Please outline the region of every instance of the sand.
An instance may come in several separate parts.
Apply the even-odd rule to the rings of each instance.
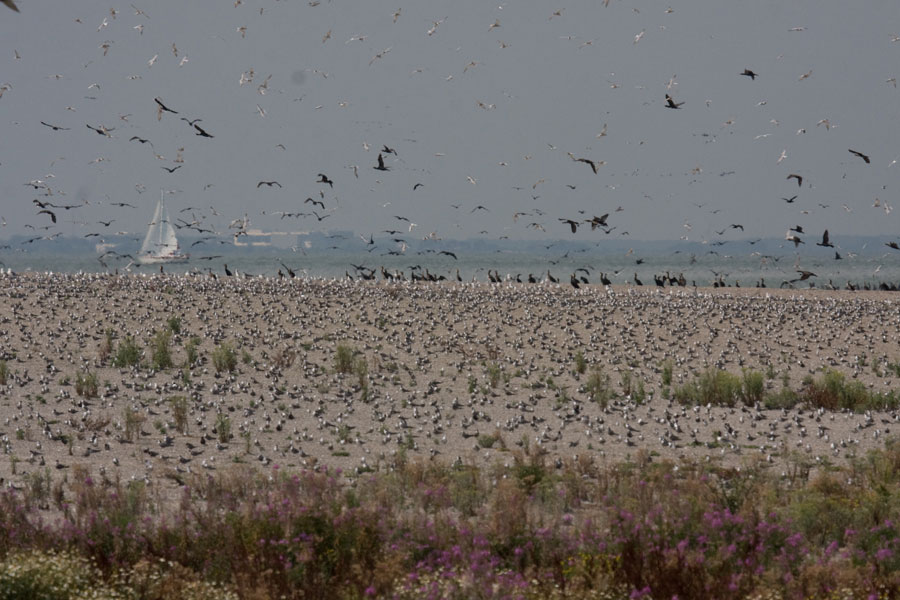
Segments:
[[[900,380],[886,365],[900,363],[900,296],[891,293],[805,290],[619,287],[515,284],[399,283],[189,276],[40,275],[0,275],[0,358],[7,363],[8,383],[0,392],[0,477],[5,485],[23,488],[35,472],[66,478],[79,469],[111,479],[141,479],[165,493],[176,491],[190,473],[224,470],[236,462],[285,469],[338,467],[350,480],[361,471],[390,469],[401,460],[432,460],[485,466],[508,463],[515,449],[541,449],[550,464],[582,459],[609,464],[630,459],[716,462],[734,467],[760,462],[786,473],[797,462],[819,467],[842,464],[878,447],[898,432],[897,414],[752,407],[685,407],[672,400],[673,390],[712,367],[740,375],[745,368],[765,373],[767,390],[799,389],[804,378],[833,368],[872,391],[895,391]],[[180,332],[170,340],[174,368],[152,370],[152,336],[173,317],[180,319]],[[115,368],[111,362],[125,336],[131,336],[143,352],[141,368]],[[237,366],[233,373],[216,373],[211,355],[223,342],[236,348]],[[610,398],[606,406],[591,400],[587,382],[595,371],[608,378]],[[337,346],[352,348],[357,373],[336,373]],[[79,373],[97,377],[97,397],[79,397],[74,386]],[[186,432],[178,431],[171,397],[183,397],[188,410]],[[185,370],[185,342],[199,337],[198,361]],[[216,427],[227,416],[232,437],[225,439]],[[110,355],[103,357],[107,330],[114,336]],[[672,383],[662,385],[666,364],[671,365]],[[577,354],[585,358],[585,373],[577,373]],[[126,421],[140,426],[130,437]]]

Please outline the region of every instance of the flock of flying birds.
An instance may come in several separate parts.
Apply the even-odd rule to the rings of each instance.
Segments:
[[[250,218],[248,214],[231,221],[226,232],[220,232],[206,221],[207,215],[202,214],[204,208],[192,206],[181,210],[173,223],[176,228],[190,230],[202,237],[192,242],[191,247],[209,243],[228,243],[227,237],[236,239],[248,233]],[[261,215],[277,216],[279,220],[299,218],[314,219],[318,225],[333,216],[339,207],[327,205],[324,187],[318,193],[307,197],[298,208],[278,211],[260,211]],[[185,127],[199,139],[215,140],[214,128],[207,127],[202,118],[188,118],[178,106],[170,106],[161,96],[155,96],[153,102],[157,122],[176,123],[183,122]],[[557,221],[572,234],[589,225],[591,231],[599,230],[608,235],[618,228],[607,221],[612,218],[609,212],[598,215],[579,210],[579,216],[567,215],[555,217]],[[49,232],[58,223],[59,212],[81,208],[84,204],[61,203],[55,200],[34,198],[35,216],[50,220],[43,223],[25,226],[36,230],[41,229]],[[412,234],[417,225],[407,215],[393,215],[397,223],[396,228],[381,230],[395,246],[382,254],[388,255],[404,255],[410,241],[403,235]],[[398,149],[383,143],[370,168],[386,176],[403,177],[402,173],[386,174],[397,169]],[[549,226],[546,220],[541,220],[547,213],[539,207],[524,211],[518,211],[513,214],[513,222],[517,223],[520,217],[527,216],[532,217],[525,227],[545,232]],[[595,176],[606,163],[604,161],[567,152],[568,157],[575,163],[585,165]],[[802,225],[793,225],[787,232],[784,239],[796,248],[807,242],[800,236],[807,234]],[[99,136],[113,140],[116,128],[101,124],[86,123],[86,128]],[[831,240],[828,229],[824,229],[816,246],[834,249],[834,260],[842,260],[842,255]],[[340,185],[339,179],[319,170],[315,183],[327,186],[330,192]],[[172,166],[164,165],[160,168],[170,175],[184,167],[183,148],[179,147]],[[662,107],[673,110],[683,110],[687,102],[677,100],[667,91],[664,95]],[[25,184],[37,191],[42,191],[45,198],[55,194],[46,180],[33,180]],[[368,253],[380,247],[374,233],[359,236]],[[256,189],[283,189],[282,183],[274,179],[260,179],[256,184]],[[35,236],[22,241],[22,245],[30,244],[40,240],[53,240],[60,236],[60,232]],[[153,147],[153,142],[144,134],[129,136],[128,142]],[[65,132],[73,129],[42,119],[39,123],[55,132]],[[790,284],[816,277],[814,272],[797,268],[800,277],[785,282]],[[871,161],[870,155],[849,147],[848,152],[868,165]],[[803,190],[804,176],[798,173],[791,173],[786,176],[788,181],[794,180],[799,189]],[[736,74],[755,81],[761,75],[748,67]],[[255,75],[252,69],[241,75],[240,85],[252,82]],[[427,183],[416,180],[410,180],[412,192],[427,187]],[[134,258],[130,255],[109,251],[100,259],[103,265],[103,257]],[[467,213],[491,212],[487,206],[479,204]],[[0,0],[5,5],[14,11],[20,12],[14,0]],[[744,229],[742,224],[732,224],[716,233],[722,236],[728,229]],[[258,88],[259,94],[266,95],[270,76]],[[391,49],[387,48],[372,58],[369,65],[385,56]],[[787,204],[795,203],[800,193],[781,198]],[[135,205],[125,202],[109,202],[121,208],[137,208]],[[893,250],[900,250],[900,245],[895,241],[886,241],[884,245]],[[573,272],[572,285],[577,287],[579,281],[587,283],[586,277],[578,277]],[[105,228],[109,227],[117,220],[109,219],[95,222]],[[375,269],[356,268],[369,278],[374,276]],[[433,250],[439,254],[456,259],[456,254],[447,250]],[[433,231],[422,239],[440,241],[437,231]],[[103,237],[104,231],[93,231],[83,237]],[[355,178],[360,179],[360,166],[352,165],[352,171]],[[438,20],[428,33],[430,37],[442,22]],[[828,119],[822,119],[817,125],[832,127]],[[135,15],[147,17],[146,13],[132,5],[135,10]],[[478,67],[479,61],[472,61],[465,69]],[[477,182],[475,177],[467,176],[468,181],[474,186]],[[539,179],[532,187],[534,191],[545,180]],[[257,105],[259,115],[265,117],[265,109]],[[450,205],[457,210],[464,209],[461,203]],[[598,138],[606,136],[606,124],[604,126]],[[889,213],[892,207],[885,202],[884,211]],[[643,30],[634,40],[635,45],[643,36]],[[152,67],[158,57],[154,56],[148,64]],[[246,36],[246,28],[239,28],[242,37]],[[177,58],[179,52],[173,42],[172,47]],[[786,152],[782,152],[778,164],[786,157]],[[393,18],[395,23],[400,15],[399,9]],[[220,256],[206,256],[199,259],[212,259]],[[331,31],[323,38],[323,43],[329,39]],[[549,17],[560,16],[562,11],[558,11]],[[500,26],[498,20],[489,30]],[[218,216],[214,207],[210,207],[212,214]],[[138,192],[143,192],[142,186],[137,184]],[[628,231],[620,231],[618,235],[627,235]],[[243,0],[236,0],[235,6],[241,4]],[[109,48],[108,44],[104,49],[104,57]],[[672,81],[666,88],[672,90]],[[624,210],[620,205],[615,212]],[[112,18],[117,12],[112,8]],[[365,150],[369,150],[368,144],[364,144]],[[492,108],[483,104],[481,108]],[[634,282],[639,281],[635,273]],[[311,6],[319,3],[310,1]],[[121,118],[127,122],[127,115]],[[602,273],[602,280],[608,280]],[[184,56],[181,64],[187,61]],[[389,206],[389,201],[382,208]],[[534,200],[540,196],[533,195]]]

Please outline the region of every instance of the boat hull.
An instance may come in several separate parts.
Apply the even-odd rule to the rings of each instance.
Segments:
[[[189,260],[189,255],[153,256],[155,255],[145,255],[138,258],[138,262],[142,264],[178,264],[187,263]]]

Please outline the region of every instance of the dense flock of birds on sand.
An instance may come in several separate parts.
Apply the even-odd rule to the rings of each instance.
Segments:
[[[247,236],[252,219],[300,222],[310,228],[340,227],[341,217],[351,209],[341,206],[341,190],[348,178],[365,181],[372,189],[390,179],[420,203],[432,203],[440,192],[431,188],[433,162],[425,163],[421,153],[403,139],[363,144],[362,161],[338,165],[324,162],[311,167],[305,183],[292,176],[290,184],[284,177],[256,177],[247,172],[256,185],[250,186],[260,199],[242,215],[222,215],[215,206],[186,206],[177,212],[171,223],[178,229],[199,237],[190,244],[196,261],[219,259],[218,253],[200,255],[203,249]],[[77,100],[62,114],[48,115],[39,122],[55,136],[98,136],[108,141],[110,152],[124,152],[126,144],[144,147],[157,159],[160,180],[183,186],[189,165],[186,155],[205,152],[203,144],[217,144],[219,132],[225,125],[185,111],[177,102],[162,94],[149,97],[133,110],[156,115],[152,126],[134,124],[131,114],[122,114],[105,122],[78,123]],[[32,243],[59,239],[62,214],[90,230],[82,236],[104,242],[133,238],[142,232],[115,231],[115,222],[136,222],[125,211],[145,210],[146,204],[135,201],[67,200],[65,185],[58,186],[52,173],[22,183],[34,197],[34,220],[24,225],[35,233],[13,247],[8,244],[2,248],[10,252],[27,250]],[[499,239],[509,237],[517,229],[559,237],[586,231],[601,237],[630,235],[618,221],[626,207],[586,208],[560,215],[555,213],[549,190],[544,198],[541,190],[548,185],[549,176],[543,176],[537,159],[533,161],[534,180],[519,182],[512,188],[531,197],[530,205],[514,212]],[[358,233],[359,255],[404,256],[413,238],[433,241],[435,254],[457,259],[456,253],[439,245],[449,224],[426,221],[414,215],[393,213],[387,202],[374,212],[391,214],[392,227]],[[784,237],[784,245],[797,253],[793,269],[775,273],[777,280],[769,282],[770,287],[801,285],[815,287],[857,289],[871,284],[819,282],[813,265],[803,266],[803,262],[822,261],[821,257],[805,258],[799,254],[800,245],[814,245],[834,252],[833,260],[854,259],[855,253],[841,249],[840,238],[829,233],[829,229],[808,233],[803,223],[790,225]],[[141,35],[155,25],[150,7],[140,8],[132,4],[130,13],[113,8],[99,22],[98,35],[109,37],[99,45],[97,62],[125,43],[120,25],[126,21],[130,35]],[[816,208],[815,174],[803,171],[783,173],[786,204],[802,206],[800,217],[831,207],[820,202]],[[348,278],[393,280],[403,278],[424,281],[460,278],[458,270],[437,274],[425,272],[398,273],[389,271],[377,266],[355,265],[345,273]],[[499,209],[477,195],[478,178],[468,173],[458,174],[472,185],[471,201],[462,200],[450,204],[457,225],[467,219],[472,222]],[[636,271],[633,277],[624,269],[608,274],[588,266],[561,276],[574,287],[596,282],[643,284]],[[657,99],[659,111],[672,110],[674,119],[691,110],[702,110],[703,102],[679,98],[677,77],[673,76]],[[590,176],[602,177],[607,161],[596,157],[598,150],[588,145],[583,152],[565,151],[572,168],[589,172]],[[271,75],[261,78],[262,70],[252,68],[241,72],[234,85],[255,87],[260,101],[275,91]],[[846,154],[857,164],[832,164],[825,169],[866,170],[886,159],[849,147]],[[99,257],[100,265],[109,270],[138,267],[133,254],[116,247]],[[728,239],[725,234],[743,232],[745,225],[724,220],[721,229],[704,242],[714,246],[755,244],[751,241]],[[745,67],[721,76],[746,81],[748,94],[756,93],[754,86],[765,86],[766,73]],[[656,285],[687,285],[684,276],[653,273]],[[424,44],[438,36],[445,19],[436,19],[422,34]],[[548,270],[546,276],[520,274],[511,278],[518,282],[558,281]],[[612,114],[592,138],[599,144],[616,125]],[[180,145],[167,149],[153,143],[159,130],[169,139],[178,139]],[[390,46],[372,56],[367,69],[390,60]],[[190,61],[175,42],[170,49],[178,69]],[[694,204],[709,219],[718,219],[719,210],[707,202]],[[821,134],[838,126],[824,116],[812,128]],[[875,198],[873,207],[890,215],[894,207],[885,199]],[[484,27],[489,36],[502,32],[500,18]],[[900,251],[898,240],[884,239],[885,253]],[[473,60],[464,66],[463,73],[484,67],[485,61]],[[243,25],[231,34],[245,40],[253,29]],[[789,153],[785,148],[773,163],[773,170],[781,168]],[[162,57],[158,53],[148,60],[146,68],[161,67]],[[95,83],[88,100],[102,100],[101,86]],[[2,0],[6,6],[25,18],[15,0]],[[391,16],[394,25],[403,20],[404,11],[398,8]],[[267,118],[266,108],[256,103],[255,117]],[[510,279],[488,269],[488,281]],[[322,44],[334,43],[331,28],[322,37]],[[730,285],[723,277],[715,277],[714,287]],[[344,46],[367,38],[363,34],[352,36]],[[693,226],[689,217],[685,218],[685,240]],[[564,183],[568,189],[575,190],[583,179]],[[564,10],[554,10],[547,21],[562,17]],[[896,283],[874,284],[881,289],[896,289]],[[494,52],[506,52],[508,45],[501,40]],[[247,10],[242,0],[234,1],[234,10]],[[308,2],[310,10],[321,10],[320,1]],[[145,183],[134,184],[138,195],[146,191]],[[492,110],[496,105],[478,102],[479,109]],[[643,41],[646,31],[634,36],[633,45]],[[254,18],[265,19],[268,15],[264,6]],[[788,31],[800,35],[805,27],[791,27]],[[798,83],[810,78],[812,70],[799,76]],[[688,176],[699,177],[703,168],[697,167]],[[591,40],[578,45],[578,51],[593,45]],[[14,91],[13,85],[5,84],[0,93]],[[328,72],[313,72],[314,76],[328,79]],[[759,255],[762,264],[777,257]],[[769,122],[776,128],[781,124],[776,116]],[[85,217],[103,211],[103,219]],[[280,194],[277,200],[265,199],[267,194]],[[89,164],[110,160],[101,156]],[[808,129],[800,128],[796,135],[805,135]],[[551,152],[563,152],[550,143]],[[766,281],[759,280],[756,287],[765,287]],[[288,153],[284,143],[275,146]],[[478,235],[496,234],[486,229]],[[761,100],[757,106],[764,107],[769,101]],[[204,191],[214,186],[212,182],[204,185]],[[508,166],[508,161],[500,161],[500,168]],[[897,87],[895,78],[886,83]],[[283,203],[272,211],[274,202]],[[772,134],[762,133],[755,140]],[[847,213],[853,209],[844,203]]]
[[[303,468],[338,465],[350,477],[417,459],[484,465],[513,460],[509,449],[537,452],[557,467],[662,454],[669,459],[715,461],[735,468],[756,460],[785,474],[800,463],[816,468],[851,460],[896,433],[900,413],[768,409],[760,404],[729,407],[681,405],[671,391],[710,369],[763,371],[770,391],[834,368],[878,393],[896,384],[900,319],[891,299],[873,295],[782,290],[703,290],[680,273],[657,273],[645,286],[637,270],[588,268],[507,275],[485,265],[480,282],[464,281],[458,269],[436,274],[426,267],[392,271],[369,258],[347,266],[345,277],[327,281],[303,276],[285,260],[274,277],[247,277],[228,266],[178,275],[151,266],[127,276],[115,272],[136,263],[134,255],[114,249],[103,255],[106,274],[49,274],[0,272],[0,356],[7,368],[7,383],[0,388],[0,451],[18,460],[0,460],[0,483],[22,488],[32,473],[65,473],[87,462],[104,481],[132,477],[172,492],[191,476],[238,463]],[[245,171],[255,204],[239,214],[222,214],[218,206],[182,206],[171,224],[196,236],[191,252],[249,236],[252,218],[305,222],[324,231],[349,212],[342,189],[359,180],[372,189],[391,181],[422,202],[437,202],[431,161],[401,135],[356,148],[347,165],[327,161],[275,175]],[[67,111],[38,120],[40,130],[51,138],[77,135],[108,146],[109,152],[148,151],[155,176],[176,186],[189,183],[190,161],[228,136],[226,124],[185,109],[171,90],[149,95],[140,107],[145,125],[131,113],[80,123],[76,98]],[[23,183],[32,196],[34,234],[19,246],[59,239],[63,220],[80,222],[101,242],[136,235],[112,226],[147,208],[144,183],[135,183],[138,200],[69,200],[70,190],[51,173]],[[552,236],[623,236],[627,207],[557,211],[539,161],[534,161],[531,179],[512,186],[531,200],[511,215],[506,228]],[[374,226],[359,235],[360,256],[405,253],[417,235],[434,242],[433,252],[456,262],[457,250],[442,244],[441,224],[393,209],[390,201],[366,209]],[[129,14],[113,9],[98,22],[97,62],[125,43],[119,25],[136,37],[155,26],[152,3]],[[458,173],[470,196],[448,201],[457,221],[486,219],[500,210],[477,191],[489,175]],[[833,227],[807,234],[808,223],[791,224],[784,241],[795,250],[808,243],[852,260]],[[660,115],[676,119],[704,104],[680,91],[674,75],[651,103]],[[568,172],[597,182],[608,165],[593,148],[557,152]],[[786,206],[815,201],[814,172],[779,172]],[[176,318],[171,353],[176,366],[154,370],[149,340]],[[768,288],[814,285],[819,275],[798,253],[794,268]],[[232,82],[263,102],[276,83],[251,67]],[[711,244],[739,243],[724,237],[746,228],[705,202],[696,207],[722,227]],[[113,366],[111,355],[128,338],[142,351],[139,366]],[[722,76],[751,87],[764,85],[767,73],[740,66]],[[856,145],[847,151],[853,169],[865,170],[885,160]],[[211,357],[225,343],[240,357],[233,371],[217,370]],[[72,383],[82,374],[96,375],[97,394],[79,394]],[[334,363],[341,345],[352,349],[353,373],[341,373]],[[398,54],[390,45],[373,55],[365,68],[380,68]],[[440,36],[447,19],[435,18],[421,33],[424,44]],[[28,5],[21,0],[0,0],[9,10],[4,18],[24,18]],[[613,114],[590,139],[599,145],[617,127]],[[173,43],[168,68],[188,67],[189,58]],[[187,419],[179,425],[172,397],[186,399]],[[239,41],[253,36],[253,27],[242,26],[229,34]],[[824,118],[810,127],[823,135],[837,125]],[[486,36],[504,31],[499,18],[484,25]],[[461,73],[487,69],[484,60],[470,60]],[[162,68],[163,53],[153,55],[142,68]],[[338,31],[327,28],[320,43],[334,45]],[[272,118],[265,106],[255,102],[255,119]],[[186,343],[198,338],[197,357],[189,361]],[[877,198],[875,208],[890,216],[893,206]],[[476,110],[494,111],[497,105],[478,100]],[[787,150],[772,159],[774,171],[786,160]],[[402,23],[408,11],[399,8],[390,19]],[[900,250],[897,240],[884,239],[888,252]],[[603,402],[592,396],[599,386],[608,392]],[[593,42],[569,39],[581,51]],[[0,99],[18,86],[0,85]],[[494,52],[506,52],[510,45],[500,39]],[[322,10],[323,2],[312,0],[308,10]],[[572,179],[568,189],[590,187]],[[366,38],[355,33],[344,47]],[[291,146],[271,140],[280,153]],[[374,225],[388,213],[390,226]],[[191,260],[221,258],[215,252]],[[92,84],[91,99],[104,93]],[[719,275],[714,287],[730,285]],[[170,148],[160,138],[180,140]]]
[[[0,275],[0,346],[8,365],[8,383],[0,389],[4,409],[0,447],[19,461],[0,461],[0,478],[18,487],[30,473],[89,464],[101,477],[143,479],[173,493],[191,475],[237,463],[304,468],[341,467],[351,478],[371,469],[388,469],[407,459],[485,465],[512,460],[506,450],[531,449],[556,466],[614,462],[643,453],[659,453],[675,461],[713,461],[735,468],[756,460],[784,472],[792,464],[819,466],[844,462],[878,445],[898,428],[898,413],[768,409],[758,404],[729,407],[682,405],[672,400],[671,390],[698,377],[706,368],[769,371],[767,387],[798,386],[801,378],[836,368],[878,393],[889,390],[900,376],[886,366],[896,359],[900,318],[888,303],[857,294],[813,295],[787,290],[583,290],[477,284],[360,286],[344,280],[253,278],[213,279],[196,274],[152,274],[136,276],[40,274]],[[156,371],[150,367],[150,338],[174,315],[181,321],[170,348],[176,367]],[[118,344],[130,336],[143,350],[142,366],[116,368],[111,362]],[[232,345],[240,358],[234,372],[217,372],[210,355],[224,342]],[[334,366],[338,346],[347,345],[366,368],[342,375]],[[95,397],[78,395],[72,382],[82,373],[95,373],[99,384]],[[601,371],[612,394],[602,403],[591,397],[590,376]],[[183,426],[177,424],[172,397],[187,399]],[[187,365],[186,340],[200,338],[195,360]],[[588,367],[580,374],[574,358],[581,354]],[[219,430],[223,416],[231,423],[230,436]],[[662,379],[667,364],[672,371],[669,387]],[[139,425],[129,436],[127,418]],[[103,350],[108,331],[114,345]]]

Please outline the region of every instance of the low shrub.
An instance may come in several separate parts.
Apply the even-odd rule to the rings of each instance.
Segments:
[[[117,350],[113,363],[115,367],[122,368],[134,366],[139,364],[141,356],[141,351],[130,336],[126,336],[119,344]]]
[[[347,345],[339,344],[336,349],[335,353],[334,366],[336,373],[347,374],[352,372],[354,364],[353,362],[354,352],[353,348]]]
[[[227,342],[218,346],[212,353],[212,358],[215,369],[217,373],[226,372],[233,372],[237,366],[237,355],[235,349]]]
[[[77,374],[75,380],[75,390],[77,395],[86,398],[95,398],[98,394],[98,383],[96,374],[88,371],[82,371]]]

